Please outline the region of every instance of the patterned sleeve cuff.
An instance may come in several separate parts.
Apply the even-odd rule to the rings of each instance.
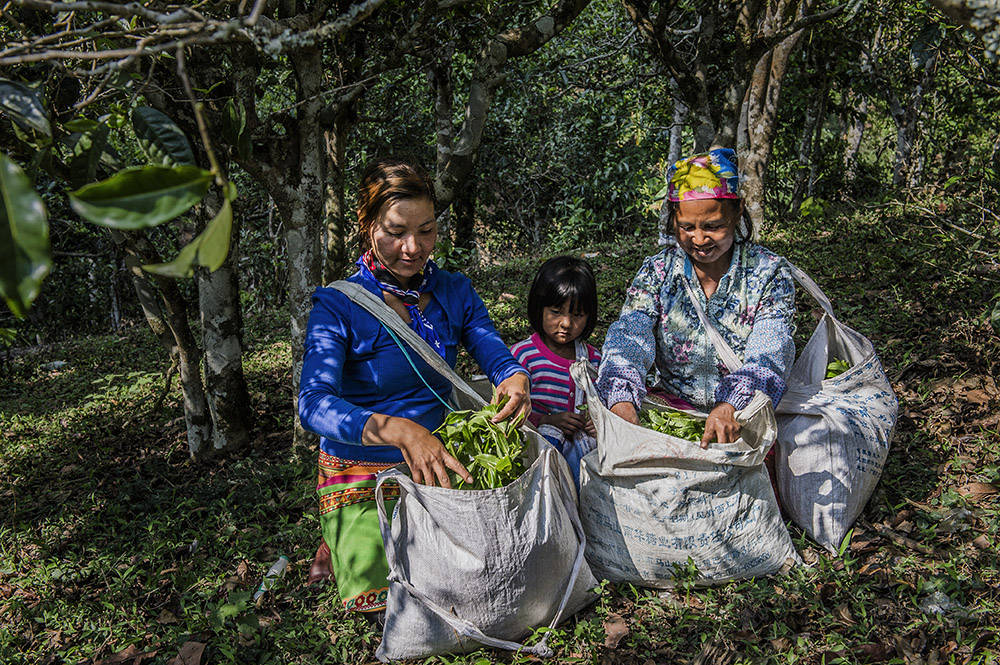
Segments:
[[[765,368],[752,365],[745,365],[741,369],[722,378],[715,392],[716,403],[725,402],[731,404],[738,410],[745,408],[749,403],[757,390],[764,392],[772,401],[773,406],[777,407],[787,388],[785,381],[774,372]]]
[[[598,392],[605,405],[609,408],[618,403],[623,402],[630,402],[638,410],[646,393],[644,385],[628,381],[622,378],[610,378],[598,386]]]

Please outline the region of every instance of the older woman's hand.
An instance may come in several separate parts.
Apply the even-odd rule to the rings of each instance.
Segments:
[[[499,403],[506,395],[509,399],[492,420],[492,422],[497,423],[518,414],[526,419],[531,410],[530,393],[530,380],[527,374],[522,372],[517,372],[500,383],[496,388],[492,403]]]
[[[715,440],[721,443],[733,443],[739,438],[741,427],[734,415],[736,410],[734,406],[726,402],[720,402],[711,411],[706,421],[705,432],[701,441],[701,448],[706,449],[711,441]]]
[[[636,425],[640,424],[639,421],[638,413],[634,404],[630,402],[618,402],[610,407],[610,411],[625,420]]]
[[[437,484],[445,488],[451,488],[451,483],[447,472],[449,468],[471,484],[474,479],[458,460],[448,453],[440,441],[426,428],[409,419],[378,414],[374,414],[370,417],[363,430],[362,439],[366,445],[391,445],[399,448],[415,482],[432,486]]]

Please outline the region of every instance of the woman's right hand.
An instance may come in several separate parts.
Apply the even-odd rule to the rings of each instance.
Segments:
[[[399,448],[415,482],[432,486],[436,484],[447,489],[452,487],[447,471],[451,469],[471,485],[474,479],[461,463],[446,451],[443,445],[429,430],[410,419],[379,414],[375,414],[370,417],[363,430],[362,437],[364,445],[391,445]]]
[[[633,424],[639,425],[639,420],[637,411],[633,403],[629,402],[619,402],[611,406],[610,410],[623,419]]]

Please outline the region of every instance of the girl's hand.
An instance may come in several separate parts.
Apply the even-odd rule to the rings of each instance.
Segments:
[[[370,417],[363,430],[362,440],[365,445],[391,445],[400,449],[409,468],[414,482],[433,486],[437,484],[445,488],[451,488],[451,483],[447,472],[449,468],[471,484],[473,478],[461,463],[446,451],[442,443],[426,428],[409,419],[378,414],[374,414]]]
[[[619,402],[611,406],[610,410],[623,419],[633,424],[639,425],[638,413],[633,403],[629,402]]]
[[[585,428],[587,423],[582,415],[570,412],[559,412],[552,414],[543,416],[540,421],[540,424],[548,424],[557,427],[566,437],[570,437],[577,432]]]
[[[530,381],[528,375],[522,372],[517,372],[500,383],[496,388],[492,403],[499,403],[505,395],[510,398],[491,421],[495,423],[500,422],[510,417],[518,415],[526,419],[531,410],[530,395]]]
[[[721,443],[734,443],[740,436],[741,426],[735,419],[734,415],[736,410],[734,406],[726,402],[720,402],[711,411],[706,421],[705,432],[701,441],[701,448],[707,449],[708,445],[713,439]]]

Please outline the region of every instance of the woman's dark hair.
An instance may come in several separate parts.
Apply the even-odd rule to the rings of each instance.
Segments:
[[[746,231],[745,235],[741,232],[739,224],[736,226],[735,237],[736,242],[741,243],[749,241],[753,236],[753,223],[744,205],[743,209],[741,219]],[[668,207],[668,226],[676,236],[675,218],[679,205],[678,202],[669,200],[665,202]],[[719,199],[724,205],[728,207],[731,214],[736,215],[740,215],[740,207],[742,203],[742,199],[725,198],[727,199]]]
[[[400,200],[426,198],[436,205],[433,182],[416,161],[398,158],[382,158],[369,163],[366,167],[360,181],[357,209],[361,247],[363,251],[370,247],[371,234],[375,224],[379,222],[390,204]]]
[[[592,268],[587,261],[571,256],[557,256],[546,261],[539,269],[530,288],[528,298],[528,317],[534,332],[543,333],[543,311],[545,307],[560,306],[568,300],[572,312],[581,311],[587,315],[587,321],[580,338],[585,341],[592,332],[597,322],[597,294],[596,283]]]

